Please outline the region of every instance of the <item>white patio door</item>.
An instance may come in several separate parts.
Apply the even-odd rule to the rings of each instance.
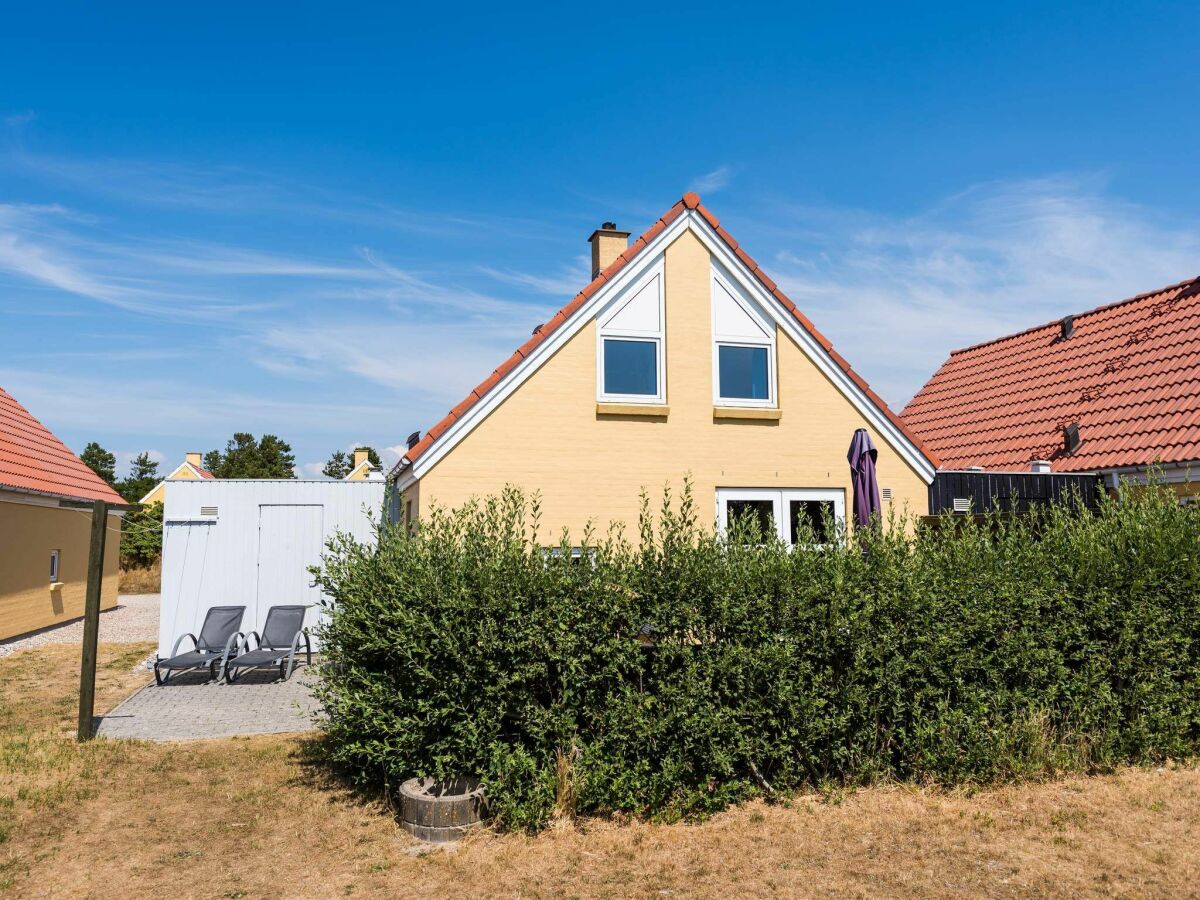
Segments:
[[[717,517],[720,530],[725,533],[731,522],[742,515],[758,518],[764,532],[775,532],[788,547],[795,545],[802,522],[808,521],[819,537],[830,537],[824,534],[824,517],[827,512],[838,526],[845,526],[845,492],[841,489],[810,489],[804,488],[782,489],[718,488],[717,493]]]
[[[319,564],[323,546],[323,505],[259,505],[258,578],[254,630],[261,632],[269,607],[277,605],[318,605],[321,596],[307,567]],[[305,623],[311,625],[316,622],[317,612],[310,608]]]

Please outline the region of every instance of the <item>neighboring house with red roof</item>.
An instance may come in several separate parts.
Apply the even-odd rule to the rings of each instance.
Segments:
[[[602,529],[614,520],[636,527],[641,490],[656,495],[668,483],[676,492],[690,474],[702,517],[725,524],[731,514],[772,515],[783,540],[791,540],[790,524],[828,509],[841,519],[852,502],[847,451],[856,428],[866,427],[878,449],[878,477],[886,502],[924,515],[937,461],[694,194],[688,193],[630,245],[629,234],[607,223],[591,235],[593,280],[423,436],[415,434],[392,474],[402,494],[393,501],[393,517],[411,521],[432,504],[455,508],[472,497],[498,493],[507,483],[540,492],[544,541],[557,541],[565,528],[576,541],[590,520]]]
[[[212,473],[202,467],[202,454],[198,452],[189,452],[185,454],[185,460],[161,481],[138,502],[143,505],[150,505],[164,502],[165,497],[166,483],[171,480],[207,480],[215,477]]]
[[[62,507],[60,500],[104,500],[123,505],[125,501],[7,392],[0,387],[0,640],[82,616],[83,612],[90,544],[91,515],[89,510]],[[121,514],[109,514],[101,608],[113,608],[117,602]]]
[[[1099,472],[1111,488],[1121,476],[1144,481],[1148,466],[1161,466],[1161,476],[1183,496],[1200,492],[1200,280],[1196,278],[952,353],[901,414],[905,425],[938,454],[947,468],[983,467],[988,470],[1025,470],[1042,459],[1056,472]]]

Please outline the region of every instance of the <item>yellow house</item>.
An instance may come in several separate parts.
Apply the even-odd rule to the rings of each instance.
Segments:
[[[191,480],[210,479],[214,478],[213,474],[202,467],[202,456],[200,452],[189,452],[185,454],[185,460],[162,481],[161,481],[138,502],[147,506],[157,503],[164,503],[166,482],[170,480]]]
[[[938,460],[911,433],[692,193],[687,194],[635,242],[609,222],[591,235],[593,280],[424,436],[414,435],[392,475],[399,490],[391,503],[393,519],[412,521],[432,504],[453,507],[511,484],[540,493],[548,540],[557,540],[565,528],[577,538],[589,520],[604,528],[611,522],[637,523],[640,490],[678,489],[690,474],[697,500],[720,527],[733,515],[752,514],[773,522],[785,542],[802,516],[816,521],[826,509],[843,520],[853,500],[847,452],[856,429],[865,427],[878,450],[877,470],[885,516],[891,508],[924,515]]]
[[[353,451],[353,465],[351,471],[342,479],[349,481],[378,480],[383,478],[382,470],[371,463],[369,457],[369,451],[363,447]]]
[[[83,614],[90,546],[91,511],[61,506],[63,500],[104,500],[123,505],[125,501],[8,393],[0,387],[0,640],[77,618]],[[109,513],[101,609],[116,607],[117,597],[121,513]]]

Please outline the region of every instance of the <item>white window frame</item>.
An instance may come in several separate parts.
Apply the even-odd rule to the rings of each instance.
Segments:
[[[834,520],[839,527],[845,529],[845,491],[841,489],[792,488],[786,489],[738,488],[717,488],[717,520],[720,533],[725,534],[728,528],[727,501],[770,501],[773,505],[773,514],[777,535],[784,544],[794,549],[790,537],[790,519],[786,516],[791,500],[832,502],[834,507]]]
[[[59,581],[59,575],[61,567],[61,550],[50,550],[51,569],[49,582],[54,583]]]
[[[666,403],[666,370],[665,309],[663,279],[663,267],[660,262],[623,291],[597,315],[596,376],[597,402],[608,403],[662,405]],[[609,393],[605,391],[604,370],[605,343],[607,339],[652,343],[655,347],[657,393],[653,395]],[[659,329],[655,331],[611,328],[607,325],[635,295],[657,278],[657,294]]]
[[[712,345],[712,380],[713,402],[715,406],[774,409],[778,407],[776,349],[776,324],[754,306],[748,303],[735,283],[724,275],[714,266],[712,273],[710,312],[713,338]],[[764,399],[722,397],[720,389],[720,346],[763,348],[767,350],[768,397]],[[721,334],[717,329],[716,314],[717,292],[722,288],[768,337],[760,341],[741,336]]]

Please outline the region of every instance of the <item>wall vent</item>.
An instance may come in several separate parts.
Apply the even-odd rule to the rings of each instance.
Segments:
[[[953,499],[953,511],[956,513],[966,513],[970,512],[971,506],[971,498],[956,498]]]
[[[891,502],[893,498],[892,490],[890,487],[881,488],[881,500],[884,502]]]
[[[200,506],[200,515],[203,517],[214,517],[218,516],[218,506]]]

